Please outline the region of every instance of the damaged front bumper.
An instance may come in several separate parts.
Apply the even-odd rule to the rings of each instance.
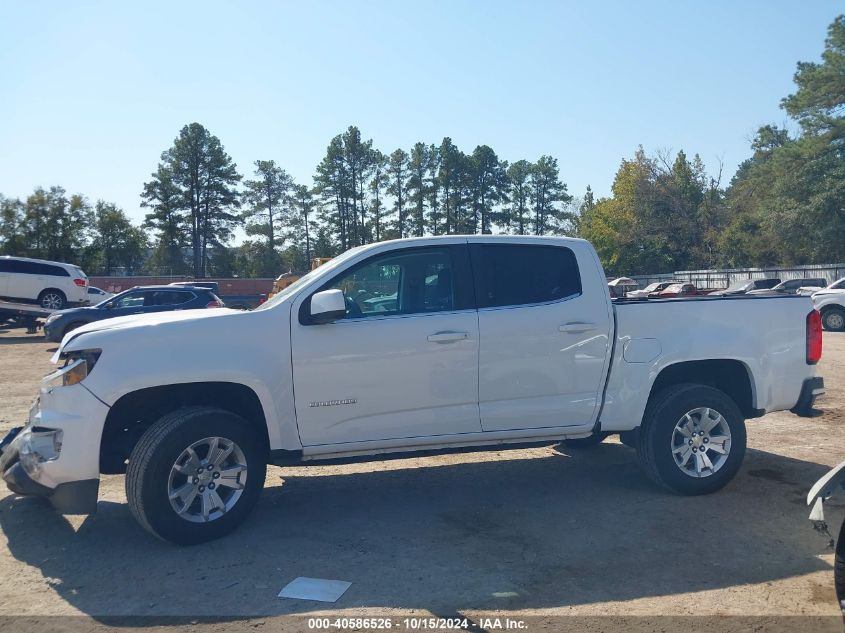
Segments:
[[[45,446],[46,441],[55,441],[56,434],[54,430],[45,431],[38,427],[16,427],[9,432],[0,445],[0,470],[9,490],[18,495],[43,497],[48,499],[54,508],[62,514],[93,514],[96,510],[99,482],[99,478],[61,483],[52,488],[37,481],[34,477],[38,476],[44,457],[38,450],[40,444]]]
[[[47,498],[58,512],[65,514],[90,514],[96,511],[99,483],[99,449],[102,430],[108,408],[84,387],[80,384],[53,388],[42,388],[39,397],[31,407],[27,423],[10,431],[0,443],[0,472],[9,490],[16,494]]]

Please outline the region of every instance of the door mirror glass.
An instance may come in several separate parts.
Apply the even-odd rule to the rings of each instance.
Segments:
[[[345,317],[346,313],[346,302],[342,291],[338,289],[330,289],[314,294],[311,298],[310,315],[313,322],[319,324],[326,324]]]

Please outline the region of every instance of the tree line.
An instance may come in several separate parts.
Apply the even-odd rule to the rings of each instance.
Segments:
[[[400,148],[389,154],[381,153],[354,125],[332,139],[311,183],[299,184],[273,160],[255,160],[252,174],[244,178],[219,139],[199,123],[184,126],[142,189],[141,205],[147,212],[141,226],[134,226],[123,211],[100,199],[92,206],[82,194],[69,197],[61,187],[39,188],[24,200],[0,197],[0,241],[3,253],[72,261],[95,273],[110,274],[114,272],[210,276],[275,276],[284,270],[307,270],[312,257],[330,257],[352,247],[386,239],[412,236],[504,232],[523,234],[574,234],[574,218],[566,185],[561,179],[556,158],[542,155],[535,163],[523,159],[512,164],[500,159],[492,148],[484,144],[466,155],[447,137],[438,145],[418,142],[407,152]],[[237,247],[229,246],[237,228],[243,228],[249,238]]]
[[[579,234],[593,242],[610,272],[629,274],[702,268],[789,265],[817,263],[839,263],[845,260],[845,16],[839,16],[829,27],[820,63],[799,62],[794,77],[796,91],[782,100],[780,106],[797,125],[795,133],[776,125],[762,125],[751,143],[752,155],[744,161],[726,187],[721,187],[721,173],[709,177],[698,155],[690,162],[681,151],[672,162],[667,155],[647,156],[640,148],[633,157],[622,161],[608,198],[596,201],[588,194],[579,213]]]
[[[465,153],[448,137],[433,145],[422,142],[384,154],[355,125],[331,139],[310,183],[298,183],[272,159],[256,160],[245,178],[216,136],[199,123],[185,125],[142,188],[141,203],[147,214],[138,227],[114,204],[67,193],[62,187],[38,188],[24,200],[0,196],[0,252],[74,262],[93,274],[140,273],[204,276],[275,276],[285,270],[307,270],[312,257],[329,257],[355,246],[397,237],[484,233],[581,236],[593,242],[609,274],[641,274],[699,268],[781,265],[843,261],[845,246],[845,16],[839,16],[829,28],[821,63],[799,63],[795,75],[796,91],[780,103],[799,128],[795,133],[774,125],[762,126],[751,144],[752,154],[724,186],[720,167],[711,174],[699,156],[665,151],[649,155],[641,147],[620,163],[609,196],[597,199],[588,185],[583,197],[573,198],[552,155],[509,163],[486,144]],[[248,239],[231,247],[237,229],[243,229]]]

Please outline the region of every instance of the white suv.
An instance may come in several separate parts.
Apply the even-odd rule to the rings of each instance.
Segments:
[[[0,260],[0,299],[15,301],[37,302],[40,307],[49,310],[57,310],[73,304],[80,304],[88,301],[88,278],[80,268],[74,265],[50,261],[18,257],[2,256]]]

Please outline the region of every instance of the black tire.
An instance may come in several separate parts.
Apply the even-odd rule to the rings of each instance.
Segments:
[[[638,453],[641,463],[649,477],[662,486],[682,495],[698,495],[711,493],[723,488],[735,475],[743,462],[746,446],[745,420],[737,405],[727,394],[713,387],[697,384],[679,384],[667,388],[652,397],[647,405],[639,435]],[[688,413],[699,407],[706,407],[718,412],[726,422],[730,433],[730,448],[723,464],[714,472],[706,476],[696,477],[683,473],[673,457],[673,436],[676,424]],[[708,450],[708,455],[714,454]]]
[[[192,545],[219,538],[232,531],[245,519],[257,502],[265,481],[267,452],[255,431],[246,420],[230,412],[210,407],[187,407],[165,415],[148,429],[131,452],[125,482],[127,499],[132,514],[145,529],[163,540],[182,545]],[[180,516],[172,506],[167,494],[171,469],[183,451],[193,443],[208,437],[220,437],[237,444],[246,458],[247,476],[242,493],[233,506],[218,518],[202,523],[192,522]]]
[[[834,571],[834,580],[836,595],[841,608],[845,607],[845,577],[845,521],[842,522],[835,548]]]
[[[564,440],[563,443],[567,448],[580,449],[590,448],[596,446],[602,442],[611,434],[601,432],[599,433],[595,433],[587,437]]]
[[[52,288],[49,288],[44,290],[39,294],[37,299],[38,305],[45,309],[59,310],[65,308],[67,304],[67,299],[65,294],[60,290]]]
[[[622,444],[631,448],[637,449],[639,445],[639,439],[640,431],[639,427],[628,431],[624,431],[619,434],[620,440]]]
[[[837,307],[829,307],[822,312],[822,324],[825,330],[837,332],[845,331],[845,310]]]

